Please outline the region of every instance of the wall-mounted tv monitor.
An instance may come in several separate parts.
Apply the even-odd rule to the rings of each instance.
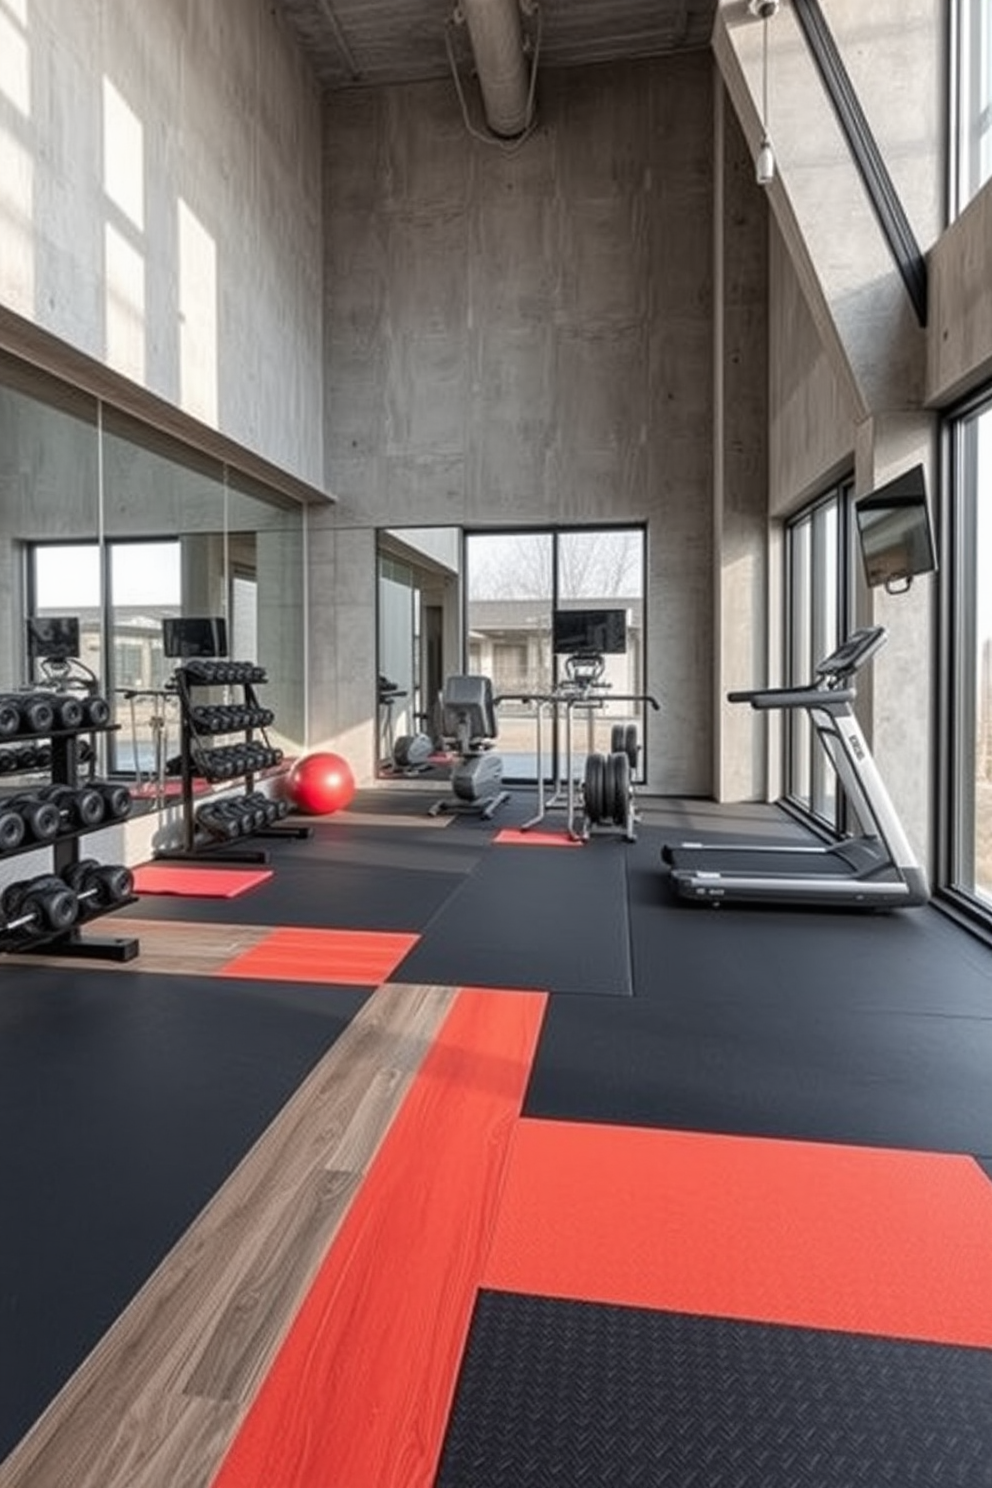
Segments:
[[[52,616],[34,616],[26,620],[28,654],[33,659],[65,660],[78,658],[80,653],[80,622],[78,617]]]
[[[584,609],[580,610],[555,610],[552,619],[552,641],[555,654],[569,655],[622,654],[627,650],[626,627],[626,611],[622,609]]]
[[[163,649],[165,657],[182,659],[224,657],[228,656],[227,626],[224,617],[171,617],[162,620]]]
[[[855,513],[866,579],[869,586],[884,586],[898,591],[908,588],[913,576],[937,570],[936,551],[927,496],[924,467],[920,464],[855,503]]]

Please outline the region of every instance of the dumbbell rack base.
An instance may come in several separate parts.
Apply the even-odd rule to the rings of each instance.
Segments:
[[[16,950],[16,954],[22,954],[61,957],[77,959],[98,959],[119,962],[129,962],[138,956],[140,943],[136,937],[89,937],[84,939],[80,933],[81,927],[75,926],[69,930],[42,940],[38,940]],[[138,902],[136,897],[123,903]]]

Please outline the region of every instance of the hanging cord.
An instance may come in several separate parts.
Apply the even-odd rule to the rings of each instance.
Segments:
[[[768,35],[769,15],[766,10],[763,17],[762,85],[762,120],[763,134],[765,141],[769,139],[768,81]]]

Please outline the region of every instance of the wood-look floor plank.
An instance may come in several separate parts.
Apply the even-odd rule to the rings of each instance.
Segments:
[[[369,1000],[16,1449],[0,1467],[0,1488],[35,1488],[65,1484],[77,1488],[205,1488],[248,1407],[257,1382],[264,1376],[342,1219],[455,995],[451,988],[386,985]]]
[[[139,956],[129,962],[38,954],[5,956],[5,961],[9,964],[62,966],[76,970],[121,971],[132,973],[138,971],[193,976],[214,974],[235,957],[251,949],[270,934],[273,927],[134,918],[114,920],[110,917],[102,933],[133,936],[139,940]],[[99,934],[99,928],[94,926],[94,936]],[[86,939],[86,928],[81,932]]]

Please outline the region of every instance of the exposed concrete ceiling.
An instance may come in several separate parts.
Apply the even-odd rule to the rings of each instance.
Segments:
[[[321,86],[327,90],[430,80],[450,74],[444,34],[455,0],[277,0],[299,36]],[[541,27],[540,60],[542,67],[567,67],[705,48],[710,42],[717,0],[540,0]]]

